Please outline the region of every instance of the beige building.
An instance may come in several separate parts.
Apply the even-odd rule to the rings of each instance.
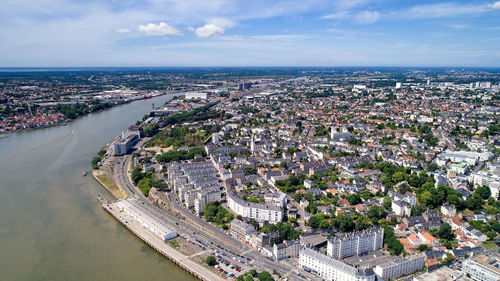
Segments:
[[[400,277],[405,276],[420,270],[424,268],[425,262],[425,257],[422,255],[414,255],[404,258],[396,258],[395,260],[384,263],[376,266],[374,269],[375,274],[380,278],[387,280],[393,280]]]

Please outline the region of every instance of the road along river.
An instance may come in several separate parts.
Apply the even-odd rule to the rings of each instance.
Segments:
[[[121,132],[152,109],[152,104],[160,105],[171,99],[173,94],[146,100],[137,101],[83,117],[64,126],[28,131],[0,139],[0,280],[171,280],[195,280],[188,273],[168,261],[129,232],[104,211],[96,199],[97,194],[110,195],[89,175],[81,176],[82,169],[90,172],[90,161],[97,151]]]

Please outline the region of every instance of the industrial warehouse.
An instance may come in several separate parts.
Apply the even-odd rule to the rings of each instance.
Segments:
[[[177,232],[173,230],[169,227],[162,221],[149,213],[136,199],[127,199],[125,200],[120,200],[113,204],[117,209],[126,214],[139,223],[145,228],[149,230],[157,236],[166,241],[177,237]]]

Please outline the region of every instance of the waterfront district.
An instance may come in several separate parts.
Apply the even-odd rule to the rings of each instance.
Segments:
[[[197,277],[204,280],[479,280],[500,280],[499,231],[500,140],[498,119],[499,81],[461,83],[460,74],[454,73],[454,82],[434,82],[415,71],[419,79],[407,79],[403,82],[381,83],[380,78],[368,75],[334,81],[315,76],[303,76],[287,79],[263,79],[245,80],[235,87],[217,87],[183,94],[156,108],[102,149],[92,161],[94,177],[109,190],[117,200],[111,201],[100,198],[103,208],[149,245]]]

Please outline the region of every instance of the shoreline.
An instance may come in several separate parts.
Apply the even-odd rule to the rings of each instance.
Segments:
[[[143,242],[174,264],[187,272],[197,279],[205,281],[222,281],[227,279],[219,276],[208,268],[190,259],[190,257],[183,254],[170,246],[162,240],[153,235],[145,236],[148,234],[141,233],[141,225],[134,226],[132,221],[129,223],[126,219],[121,217],[118,212],[108,205],[99,195],[97,199],[100,203],[103,209],[123,226]]]
[[[162,240],[150,233],[140,225],[136,225],[132,220],[124,218],[121,217],[125,215],[113,209],[109,204],[112,201],[105,201],[100,194],[96,197],[103,209],[129,231],[135,236],[158,253],[180,268],[199,280],[208,281],[219,281],[228,280],[225,278],[220,276],[202,263],[197,262],[191,259],[191,257],[184,254],[180,251],[172,247]],[[129,196],[123,189],[120,184],[115,182],[112,171],[108,170],[102,170],[101,168],[97,170],[92,169],[92,177],[108,192],[109,192],[114,200],[126,200]],[[99,176],[103,176],[111,182],[108,184],[99,178]],[[156,97],[172,93],[164,93],[157,96]],[[130,173],[127,173],[126,177],[130,177]],[[168,151],[171,147],[167,148],[163,148]]]
[[[105,189],[112,195],[115,200],[122,199],[127,199],[128,197],[125,191],[123,191],[120,187],[115,185],[116,186],[116,190],[110,186],[109,186],[102,180],[98,177],[101,175],[105,176],[106,178],[112,182],[113,180],[108,178],[109,174],[109,171],[103,171],[99,169],[100,170],[92,170],[92,175],[95,180]]]
[[[109,108],[105,108],[94,112],[90,112],[72,119],[66,119],[62,122],[60,123],[42,126],[17,130],[14,131],[0,132],[0,139],[5,138],[18,133],[22,133],[36,130],[54,127],[65,126],[72,122],[89,115],[89,114],[102,112],[106,110],[109,110],[118,106],[128,104],[137,101],[144,100],[148,100],[146,99],[133,99],[135,100],[130,100],[123,102],[115,104]],[[176,93],[177,92],[173,92],[169,93],[165,92],[160,94],[155,95],[148,99],[153,99],[162,96],[174,93]]]

